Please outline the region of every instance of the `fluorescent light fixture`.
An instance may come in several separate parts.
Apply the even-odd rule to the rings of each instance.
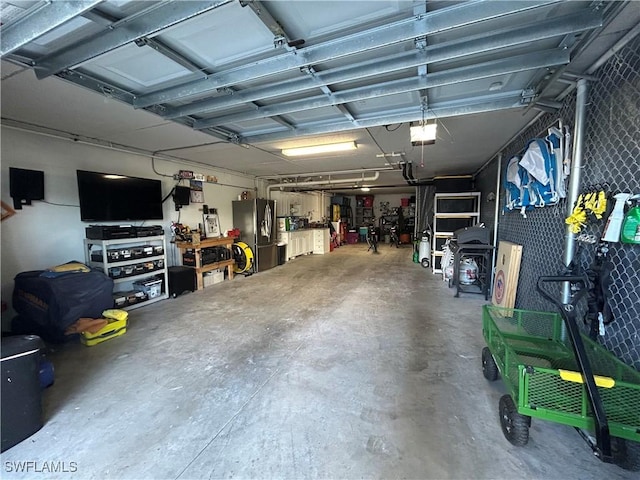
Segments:
[[[414,125],[410,126],[410,136],[412,146],[421,145],[429,145],[435,143],[436,139],[437,123],[428,123],[421,125]]]
[[[122,179],[126,178],[125,176],[112,174],[106,174],[105,173],[104,178],[109,179]]]
[[[295,148],[283,149],[282,154],[286,156],[296,156],[311,155],[325,153],[346,151],[358,149],[354,140],[349,142],[346,142],[311,146]]]
[[[370,188],[368,187],[361,187],[361,191],[365,192],[369,192],[370,190]]]

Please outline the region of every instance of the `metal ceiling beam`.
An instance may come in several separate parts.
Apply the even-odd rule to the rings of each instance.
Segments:
[[[148,36],[198,15],[220,7],[232,2],[234,0],[216,0],[212,1],[200,1],[166,2],[156,3],[142,11],[124,19],[113,25],[109,31],[89,39],[84,39],[73,45],[36,60],[34,66],[37,77],[41,79],[77,65],[141,38]]]
[[[270,118],[270,119],[284,126],[290,130],[293,130],[295,127],[291,123],[284,119],[278,116],[274,116]]]
[[[428,44],[427,37],[423,36],[424,37],[418,37],[414,39],[414,46],[418,51],[422,51],[426,50]],[[427,108],[429,99],[427,89],[420,90],[421,104],[423,109]],[[426,1],[420,4],[419,4],[414,7],[414,14],[426,14],[427,10],[427,3]],[[428,71],[428,63],[423,64],[418,66],[417,71],[418,76],[422,77],[427,75]]]
[[[271,32],[275,37],[284,37],[288,43],[289,39],[278,21],[273,17],[266,6],[260,0],[240,0],[240,5],[243,7],[249,7],[254,12],[256,16]]]
[[[204,78],[207,74],[203,70],[203,68],[187,57],[168,46],[163,42],[153,38],[144,37],[135,41],[138,46],[147,46],[186,69],[192,72],[200,72]]]
[[[202,68],[190,59],[168,46],[163,42],[155,38],[142,37],[134,41],[139,47],[148,46],[162,55],[180,65],[186,69],[193,72],[203,72]],[[123,19],[107,13],[97,8],[85,13],[84,17],[108,29],[112,28],[113,25],[123,20]],[[203,78],[206,74],[202,73]]]
[[[427,75],[386,82],[333,93],[330,98],[324,95],[286,102],[270,106],[261,107],[256,110],[221,116],[212,119],[198,120],[194,122],[194,129],[201,129],[236,122],[292,113],[300,111],[332,106],[384,96],[410,92],[500,75],[569,63],[570,59],[569,52],[561,49],[553,49],[467,66],[452,69]]]
[[[560,0],[525,1],[513,2],[498,2],[490,0],[476,0],[458,4],[414,17],[349,35],[333,40],[279,55],[210,76],[205,80],[191,81],[185,84],[141,96],[135,100],[135,107],[140,108],[204,94],[228,85],[233,85],[294,69],[323,62],[409,40],[418,36],[424,36],[479,22],[497,17],[520,12],[559,2]]]
[[[115,87],[100,79],[80,69],[76,70],[69,70],[59,73],[58,77],[94,91],[103,95],[107,98],[111,98],[119,100],[125,103],[132,104],[134,96],[132,93],[126,90]]]
[[[274,35],[274,47],[283,47],[290,51],[295,51],[296,47],[292,44],[288,35],[277,20],[274,18],[266,6],[260,0],[239,0],[242,7],[249,7],[254,13],[257,19],[263,23]],[[270,119],[292,130],[294,127],[290,122],[278,116],[274,116]],[[249,102],[252,108],[258,109],[261,107],[253,102]],[[236,89],[232,87],[228,87],[233,92],[232,95],[236,93]]]
[[[320,89],[327,99],[331,99],[334,93],[329,87],[315,78],[316,70],[311,66],[302,69],[303,73],[307,74],[312,80],[316,84],[316,88]],[[341,114],[351,121],[356,120],[352,114],[346,106],[340,104],[334,106]]]
[[[566,34],[592,29],[602,25],[602,16],[597,12],[588,11],[548,20],[541,24],[538,23],[500,30],[486,36],[478,35],[449,42],[427,46],[424,51],[410,51],[344,67],[314,73],[312,77],[298,78],[239,91],[232,94],[178,107],[167,107],[162,117],[173,118],[190,115],[196,115],[253,101],[276,97],[316,88],[321,85],[352,81],[371,76],[377,76],[404,69],[417,67],[426,63],[433,63],[478,54]]]
[[[90,1],[71,1],[41,2],[15,21],[3,25],[0,29],[0,56],[2,57],[14,51],[69,21],[81,15],[104,0],[92,0]]]
[[[459,101],[444,102],[431,105],[425,116],[425,120],[462,116],[523,107],[521,103],[521,91],[506,92],[496,95],[487,95]],[[357,126],[347,120],[300,127],[295,130],[295,137],[310,136],[347,131],[357,128],[364,128],[417,121],[422,120],[422,113],[414,107],[406,109],[402,112],[396,112],[357,120]],[[251,144],[287,140],[292,138],[291,132],[287,131],[250,135],[240,137],[241,143]]]
[[[126,91],[110,85],[78,69],[76,70],[65,70],[57,75],[61,77],[105,95],[109,98],[116,98],[132,105],[134,96]],[[194,73],[199,72],[204,77],[211,73],[188,57],[168,46],[157,38],[141,37],[134,42],[140,47],[148,46],[162,55]],[[113,16],[97,8],[89,12],[85,12],[83,16],[109,29],[125,19]],[[294,127],[285,120],[274,116],[273,120],[290,129]],[[193,123],[192,119],[184,118],[179,123],[191,127]],[[218,138],[227,139],[229,136],[212,131],[211,134]],[[154,109],[153,113],[161,114],[162,108]],[[250,103],[255,108],[259,108],[258,104]]]

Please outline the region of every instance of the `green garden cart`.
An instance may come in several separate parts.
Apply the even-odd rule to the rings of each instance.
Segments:
[[[576,306],[586,292],[587,279],[580,276],[551,276],[538,279],[538,291],[559,308],[560,313],[539,312],[484,305],[483,310],[483,333],[487,346],[482,349],[482,367],[485,378],[491,382],[501,377],[509,393],[502,396],[499,402],[499,416],[503,432],[508,441],[517,446],[527,445],[532,418],[539,418],[575,427],[601,461],[615,463],[626,470],[640,471],[640,373],[622,362],[600,345],[581,332],[576,324]],[[562,304],[548,291],[551,284],[564,285],[568,283],[573,294],[570,304]]]

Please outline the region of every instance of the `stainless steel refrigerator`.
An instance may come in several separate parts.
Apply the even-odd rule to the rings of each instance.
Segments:
[[[277,266],[277,239],[275,201],[263,199],[233,201],[233,227],[240,229],[240,240],[248,245],[253,252],[255,259],[255,268],[256,272],[264,271]]]

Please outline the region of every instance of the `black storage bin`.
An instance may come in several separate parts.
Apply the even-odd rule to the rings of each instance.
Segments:
[[[286,244],[284,245],[278,245],[277,248],[277,253],[278,265],[282,265],[287,262],[286,261]]]
[[[169,293],[173,298],[186,292],[192,292],[196,290],[196,277],[194,268],[182,266],[174,266],[168,268],[169,289]]]
[[[37,432],[43,425],[41,384],[40,383],[40,364],[41,350],[44,345],[40,337],[32,335],[14,336],[2,338],[1,345],[2,384],[1,407],[1,452],[5,451]]]

